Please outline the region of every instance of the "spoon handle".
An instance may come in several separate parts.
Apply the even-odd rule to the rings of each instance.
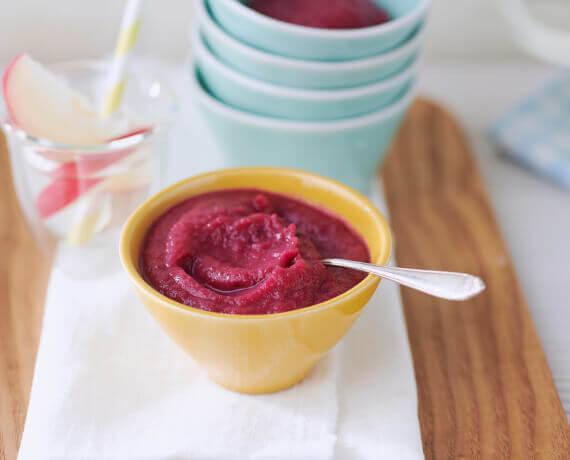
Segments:
[[[336,259],[323,259],[322,264],[353,269],[373,274],[383,278],[437,297],[449,300],[466,300],[476,295],[485,289],[485,283],[478,277],[463,273],[401,268],[384,266],[342,259]]]

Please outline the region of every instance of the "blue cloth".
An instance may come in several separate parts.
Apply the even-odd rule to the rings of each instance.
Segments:
[[[497,143],[505,154],[535,172],[570,189],[570,74],[565,74],[551,82],[545,87],[516,105],[490,126],[490,137]]]

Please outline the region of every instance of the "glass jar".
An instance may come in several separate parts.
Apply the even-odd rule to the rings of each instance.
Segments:
[[[129,75],[116,121],[119,134],[103,143],[90,145],[69,145],[34,137],[17,125],[6,111],[3,122],[11,158],[13,180],[19,201],[34,235],[43,249],[48,250],[57,242],[55,263],[74,276],[85,278],[116,268],[118,259],[116,244],[122,225],[131,212],[160,184],[161,169],[165,167],[168,129],[175,106],[173,94],[162,81],[149,76],[135,74]],[[75,61],[49,67],[73,88],[94,101],[99,101],[108,65],[102,61]]]

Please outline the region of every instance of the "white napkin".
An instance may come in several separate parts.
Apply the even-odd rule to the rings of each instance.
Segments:
[[[21,460],[52,459],[287,459],[423,459],[417,414],[416,390],[398,288],[394,284],[383,282],[354,327],[302,383],[279,393],[258,396],[242,395],[226,390],[209,381],[195,363],[173,344],[143,307],[123,273],[119,271],[95,281],[76,281],[56,269],[51,277],[30,402],[19,456]]]

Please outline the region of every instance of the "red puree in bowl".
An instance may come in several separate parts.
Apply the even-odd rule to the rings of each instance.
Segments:
[[[365,275],[352,270],[324,266],[319,260],[326,257],[338,257],[369,262],[369,253],[364,240],[341,219],[311,205],[289,197],[253,189],[234,189],[208,193],[189,198],[159,216],[148,231],[141,253],[141,267],[144,278],[159,292],[172,299],[187,305],[209,311],[237,314],[265,314],[282,312],[315,304],[332,298],[351,288],[363,279]]]
[[[387,12],[372,0],[252,0],[246,5],[258,12],[275,19],[294,24],[310,27],[332,29],[352,29],[372,26],[388,22],[390,18]]]

